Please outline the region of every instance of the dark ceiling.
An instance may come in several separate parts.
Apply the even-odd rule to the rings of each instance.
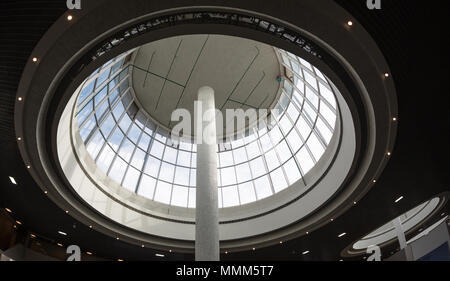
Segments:
[[[224,254],[222,260],[340,260],[340,251],[349,244],[379,226],[437,194],[450,190],[450,175],[448,161],[450,157],[450,123],[448,99],[444,91],[448,73],[443,72],[446,65],[445,22],[447,15],[445,10],[422,1],[382,1],[382,10],[367,10],[366,0],[336,0],[339,4],[352,14],[374,38],[389,64],[396,87],[399,103],[399,127],[395,149],[387,166],[374,187],[360,202],[334,221],[308,235],[280,245],[254,251]],[[45,32],[67,9],[65,0],[37,0],[21,1],[1,0],[0,5],[0,154],[0,207],[13,209],[13,218],[21,220],[25,228],[39,235],[65,244],[72,243],[93,251],[99,256],[132,260],[150,260],[157,259],[153,250],[123,243],[92,230],[67,215],[46,197],[32,179],[25,167],[16,144],[13,119],[16,92],[23,68],[34,47]],[[164,259],[193,259],[192,255],[169,253]],[[18,182],[17,186],[11,184],[7,176],[14,176]],[[59,236],[58,229],[68,233],[67,237]],[[404,199],[397,204],[393,201],[402,195]],[[300,253],[308,249],[311,253],[304,256]],[[343,232],[348,234],[342,238],[336,236]]]

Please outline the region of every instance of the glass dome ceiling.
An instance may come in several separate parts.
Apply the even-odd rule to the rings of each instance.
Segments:
[[[127,189],[147,198],[161,203],[180,207],[195,208],[196,164],[196,144],[186,141],[175,141],[169,137],[168,130],[156,122],[138,106],[131,90],[132,85],[130,76],[133,66],[130,62],[132,53],[128,52],[109,61],[90,75],[83,83],[79,91],[75,116],[81,138],[89,154],[101,170],[109,177]],[[323,73],[306,61],[288,52],[276,48],[281,64],[285,69],[280,96],[274,107],[273,118],[267,119],[265,124],[251,129],[243,135],[239,135],[236,139],[219,143],[217,147],[218,168],[217,172],[219,203],[220,208],[238,206],[266,198],[287,188],[304,177],[313,168],[323,155],[335,132],[338,110],[333,90]]]

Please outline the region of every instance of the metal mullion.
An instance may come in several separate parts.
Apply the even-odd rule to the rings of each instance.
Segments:
[[[237,190],[238,196],[239,207],[241,205],[241,201],[239,192],[238,183],[236,168],[236,162],[234,158],[234,156],[233,149],[234,151],[233,147],[231,150],[231,154],[233,161],[233,169],[235,173],[236,184],[235,185]],[[231,145],[231,140],[230,143]],[[222,198],[223,200],[223,197]]]
[[[124,136],[119,146],[115,152],[115,155],[108,170],[106,174],[108,175],[111,169],[111,168],[115,161],[118,155],[123,143],[127,137],[127,134],[131,127],[131,123],[129,127],[127,130],[128,131],[124,133]],[[115,129],[119,128],[120,131],[121,129],[119,126],[119,124],[127,112],[128,108],[130,107],[132,103],[131,102],[121,115],[119,119],[120,120],[117,120],[115,127],[112,129],[108,138],[109,141],[109,139],[113,133]]]
[[[177,153],[175,162],[174,166],[175,166],[173,175],[172,180],[172,188],[170,196],[170,201],[169,205],[172,205],[173,187],[175,185],[174,181],[177,168],[178,167],[177,162],[179,154],[179,150],[177,149],[176,148]],[[167,138],[166,142],[166,144],[169,139],[170,138]],[[189,194],[189,189],[188,192]]]
[[[222,178],[221,168],[223,169],[223,167],[221,167],[219,154],[220,152],[220,150],[218,144],[216,145],[217,149],[216,156],[217,157],[218,165],[219,168],[216,170],[219,170],[219,174],[220,182],[221,186],[219,187],[218,188],[218,192],[222,193],[221,194],[221,205],[223,209],[223,194],[222,190],[223,186]],[[217,171],[216,172],[217,174]]]
[[[284,138],[285,139],[289,149],[290,149],[292,156],[298,168],[301,175],[302,180],[305,185],[306,185],[306,183],[304,177],[304,173],[303,173],[301,165],[298,162],[295,156],[301,149],[305,144],[306,146],[306,140],[305,142],[302,136],[298,131],[296,127],[296,123],[293,123],[293,127],[290,132],[294,129],[302,141],[303,143],[301,147],[294,153],[287,139],[286,140],[287,135],[279,124],[277,118],[274,118],[275,121]],[[287,117],[290,119],[288,115]],[[300,114],[301,116],[301,111]]]
[[[124,112],[115,123],[115,124],[108,135],[109,136],[104,136],[105,140],[105,143],[108,143],[110,138],[112,135],[114,131],[118,126],[119,123],[129,107],[130,107],[132,103],[130,103],[126,109],[124,106]],[[122,100],[123,96],[123,95],[118,97],[120,98],[112,105],[109,103],[110,110],[109,114],[110,113],[114,121],[115,119],[115,118],[112,113],[112,112],[121,100]],[[98,159],[98,158],[103,151],[104,149],[104,147],[102,147],[101,151],[100,151],[95,160],[96,162]],[[102,121],[102,124],[99,125],[99,129],[100,128],[106,118],[105,117]],[[108,97],[109,99],[109,94]]]
[[[270,173],[268,167],[265,157],[265,153],[263,151],[262,147],[260,143],[260,141],[261,135],[260,137],[258,133],[258,138],[256,139],[258,147],[260,151],[260,154],[261,156],[266,170],[266,174],[264,175],[267,175],[271,185],[271,189],[273,193],[274,195],[275,193],[275,189],[274,191],[273,183],[269,174]],[[268,130],[266,133],[268,134]]]
[[[272,150],[274,150],[280,165],[279,167],[275,169],[275,170],[281,167],[283,173],[285,177],[286,182],[289,183],[289,181],[287,177],[287,175],[284,169],[283,164],[280,157],[278,152],[276,148],[277,145],[275,145],[273,140],[270,134],[270,132],[268,129],[267,134],[271,143],[273,147]],[[264,120],[263,121],[266,125],[266,127],[268,127],[268,123]],[[288,147],[292,155],[293,155],[292,151],[288,144]],[[285,136],[283,134],[284,140],[286,140]],[[281,143],[281,142],[282,141],[278,142]],[[287,141],[286,142],[287,144]],[[270,175],[269,176],[270,178]]]
[[[250,171],[251,177],[250,182],[251,180],[254,191],[256,200],[258,200],[257,192],[256,191],[256,187],[254,182],[255,178],[252,171],[250,164],[250,159],[247,151],[247,147],[246,146],[250,143],[246,143],[244,139],[244,146],[243,146],[247,157],[247,161],[244,163],[247,163],[248,166]],[[253,127],[252,130],[254,130]],[[254,141],[256,141],[255,139]],[[245,133],[244,134],[245,136]]]
[[[187,208],[189,208],[190,191],[191,186],[190,183],[191,177],[192,161],[192,156],[193,154],[192,149],[192,145],[194,144],[191,144],[190,158],[189,161],[190,165],[189,163],[189,169],[188,186],[188,195]]]
[[[142,135],[144,131],[143,129],[142,129],[140,134],[135,144],[132,154],[131,154],[129,162],[127,163],[127,167],[125,171],[124,177],[122,180],[122,185],[128,171],[135,153],[138,148],[138,144]],[[132,128],[135,123],[135,117],[134,119],[130,125],[129,129],[127,133],[128,134],[129,130],[130,132]],[[140,172],[142,173],[142,169]],[[132,168],[134,168],[133,166]],[[138,127],[139,129],[139,126]],[[136,187],[135,188],[136,190]]]
[[[144,159],[144,161],[141,172],[140,177],[138,180],[138,181],[137,185],[135,189],[135,193],[137,193],[139,189],[140,184],[142,179],[147,162],[150,155],[150,150],[153,144],[155,138],[154,137],[156,133],[156,131],[155,129],[152,133],[149,143],[145,152],[146,152]],[[151,119],[147,119],[143,131],[145,134],[145,128],[148,122],[149,124],[150,120]],[[157,180],[156,178],[155,189],[156,189]]]
[[[164,157],[166,146],[165,142],[164,144],[163,153],[161,158],[160,160],[160,164],[158,170],[158,172],[156,178],[156,183],[152,198],[154,199],[156,192],[156,191],[158,184],[161,169],[163,162],[166,162],[163,159]],[[155,137],[156,136],[156,132],[158,131],[159,127],[160,126],[156,126],[154,133]],[[158,141],[156,138],[155,139],[155,141]],[[167,138],[166,141],[167,143]],[[173,187],[173,182],[172,185]]]

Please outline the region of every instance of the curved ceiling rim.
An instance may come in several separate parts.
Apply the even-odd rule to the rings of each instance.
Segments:
[[[450,199],[450,192],[446,191],[435,195],[426,200],[423,201],[415,206],[417,207],[434,199],[435,198],[439,198],[439,202],[432,212],[409,229],[405,232],[405,236],[408,242],[408,237],[415,233],[416,231],[425,225],[436,222],[435,218],[440,215],[439,214],[441,210],[445,209],[446,205]],[[360,240],[379,228],[390,222],[396,218],[392,218],[392,219],[382,225],[373,228],[371,232],[367,233],[360,238],[352,242],[340,252],[340,256],[344,258],[352,258],[361,256],[366,255],[366,249],[354,249],[353,245]],[[395,237],[386,241],[385,241],[379,245],[382,252],[385,247],[389,246],[399,240]],[[412,207],[408,212],[414,209],[415,207]],[[407,212],[400,214],[401,217]]]
[[[32,75],[35,70],[33,65],[29,63],[26,67],[22,81],[25,83],[20,83],[22,87],[19,88],[18,95],[20,95],[25,92],[26,84],[30,84]],[[24,126],[22,117],[23,109],[24,109],[22,104],[16,106],[15,114],[17,118],[16,119],[16,130],[18,135],[23,135],[23,132],[29,130],[24,130]],[[38,173],[35,172],[35,169],[40,169],[41,173],[44,170],[43,167],[39,167],[39,161],[32,161],[33,167],[30,172],[38,183],[40,183],[41,187],[46,190],[47,188],[42,184],[43,182],[39,177]],[[23,146],[19,146],[22,156],[27,163],[29,159],[37,160],[40,158],[33,156],[32,159],[28,153],[27,154],[28,150]],[[390,139],[384,143],[391,143],[393,146],[393,139],[395,136],[395,131],[396,127],[387,125],[392,131],[388,130],[390,133]],[[395,90],[390,91],[382,91],[387,92],[393,93],[394,99],[394,109],[390,108],[386,111],[389,111],[387,115],[392,116],[392,112],[396,112]],[[32,146],[37,144],[35,143],[30,144],[29,139],[33,142],[33,134],[27,135],[26,140],[26,146]],[[326,73],[329,71],[323,71],[319,65],[315,64],[322,71],[330,77],[334,76]],[[43,46],[37,46],[36,49],[39,50]],[[393,83],[391,82],[389,86],[391,88],[393,88]],[[381,64],[386,66],[385,69],[388,69],[385,63],[382,62]],[[380,172],[380,167],[377,167],[377,172]],[[236,4],[238,3],[233,3],[235,7],[240,5]],[[289,47],[290,48],[283,48],[287,50],[293,49]],[[382,149],[383,151],[387,148],[383,147]],[[385,90],[388,86],[384,85]],[[222,7],[216,7],[217,10]],[[230,3],[230,6],[233,6],[233,4]],[[331,3],[331,5],[337,5],[332,3]],[[298,49],[297,52],[293,52],[298,54]],[[304,58],[305,56],[300,55]],[[106,60],[105,56],[103,59]],[[382,161],[376,161],[379,162],[384,162]],[[48,180],[45,182],[49,183]],[[27,95],[22,95],[25,97]],[[249,12],[250,14],[253,12]],[[29,136],[32,138],[28,138]],[[385,164],[380,166],[386,165]],[[60,204],[57,205],[61,206]],[[64,21],[64,19],[61,20]],[[28,83],[25,82],[28,81]],[[27,99],[24,100],[27,101]]]

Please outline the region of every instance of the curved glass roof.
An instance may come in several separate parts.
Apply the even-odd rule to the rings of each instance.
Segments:
[[[122,186],[146,198],[170,205],[182,207],[195,208],[196,164],[196,145],[187,141],[175,141],[169,137],[167,129],[159,126],[144,112],[137,105],[130,90],[131,85],[129,75],[133,66],[129,63],[130,52],[113,59],[92,73],[86,80],[78,93],[78,99],[75,117],[79,128],[79,132],[88,152],[102,171]],[[236,139],[218,144],[217,150],[218,166],[217,175],[219,191],[219,207],[231,207],[245,204],[265,198],[283,190],[303,178],[315,165],[323,155],[333,135],[337,118],[337,109],[335,97],[327,78],[318,69],[299,57],[282,50],[277,50],[286,74],[282,80],[281,95],[275,106],[279,111],[262,126],[252,129]]]

